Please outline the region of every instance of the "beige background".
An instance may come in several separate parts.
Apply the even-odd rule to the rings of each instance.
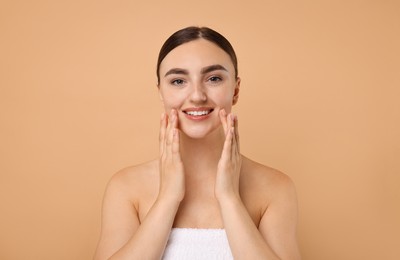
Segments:
[[[0,0],[0,259],[91,259],[99,236],[101,200],[106,183],[113,173],[126,166],[149,160],[157,156],[158,121],[161,108],[156,88],[155,63],[160,46],[172,32],[189,25],[203,25],[215,28],[230,39],[239,56],[239,73],[242,78],[241,97],[235,110],[239,117],[242,153],[260,162],[279,169],[291,176],[297,186],[300,205],[299,238],[303,258],[311,260],[400,259],[400,135],[400,1],[371,0],[323,1],[192,1],[56,1]]]

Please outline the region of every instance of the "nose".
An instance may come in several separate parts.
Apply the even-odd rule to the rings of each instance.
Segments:
[[[204,103],[206,100],[207,102],[207,96],[205,86],[201,85],[203,84],[197,83],[199,84],[193,84],[193,85],[190,96],[190,100],[195,103]]]

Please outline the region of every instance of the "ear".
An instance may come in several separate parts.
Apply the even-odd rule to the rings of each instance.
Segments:
[[[239,94],[241,79],[238,77],[237,76],[236,84],[235,86],[233,98],[232,105],[234,105],[238,102]]]

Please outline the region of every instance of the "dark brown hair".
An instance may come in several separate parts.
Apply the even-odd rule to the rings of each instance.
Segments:
[[[192,26],[180,30],[171,35],[165,42],[161,48],[159,54],[157,64],[157,83],[160,84],[160,77],[159,73],[160,65],[163,60],[168,54],[170,52],[177,47],[185,43],[199,39],[204,39],[209,41],[217,45],[229,55],[231,59],[234,66],[236,79],[238,75],[238,71],[237,58],[235,52],[232,46],[228,40],[224,36],[217,32],[207,27],[198,27]]]

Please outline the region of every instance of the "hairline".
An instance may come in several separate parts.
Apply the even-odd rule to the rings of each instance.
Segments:
[[[198,27],[192,26],[180,30],[171,35],[164,43],[160,50],[157,63],[157,85],[161,84],[160,83],[160,70],[161,64],[167,55],[173,50],[183,44],[202,39],[206,40],[214,44],[226,53],[227,53],[232,63],[234,68],[235,78],[238,78],[238,66],[237,57],[234,49],[230,42],[221,34],[214,30],[207,27]],[[173,45],[170,48],[169,45]]]

